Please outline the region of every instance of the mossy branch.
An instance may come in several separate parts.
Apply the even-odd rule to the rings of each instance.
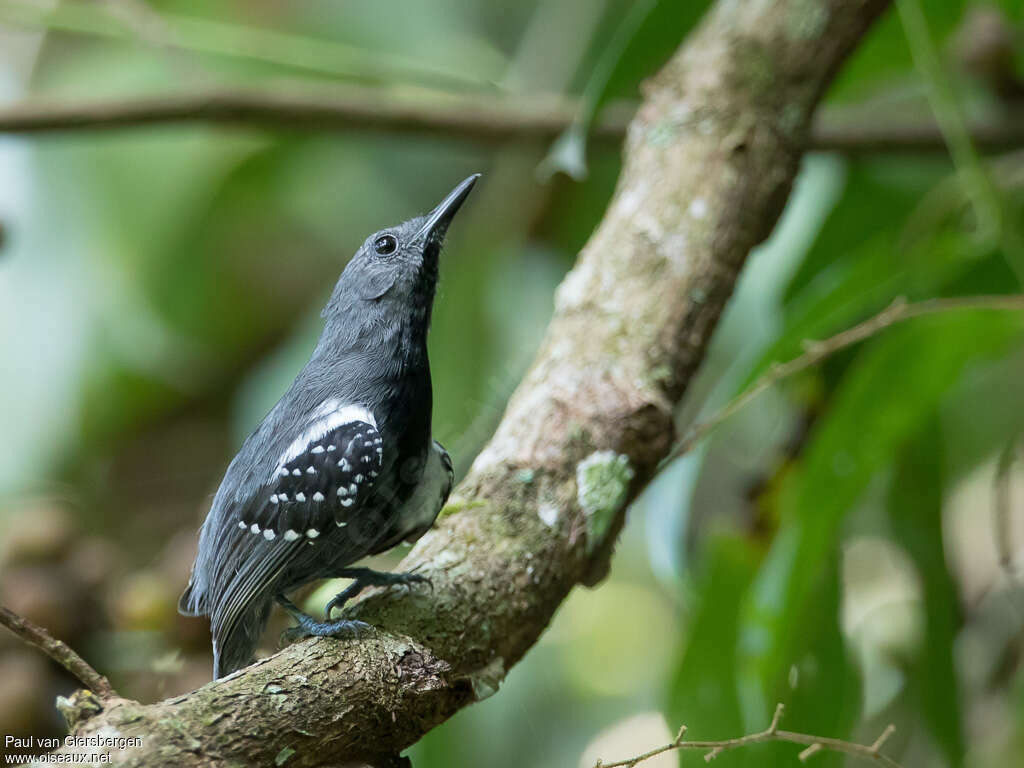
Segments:
[[[289,767],[349,764],[394,765],[397,754],[469,703],[494,694],[506,673],[533,645],[573,586],[602,580],[628,505],[654,475],[673,444],[673,411],[694,375],[749,251],[770,234],[790,192],[820,95],[871,23],[888,4],[886,0],[774,0],[753,4],[723,1],[715,4],[693,35],[647,87],[645,101],[627,131],[622,176],[607,213],[558,291],[554,316],[536,359],[511,399],[496,433],[455,493],[452,506],[399,567],[429,576],[435,589],[396,597],[379,591],[354,605],[352,615],[378,628],[360,639],[309,639],[196,691],[149,706],[117,699],[75,728],[78,736],[100,732],[143,737],[143,747],[110,753],[113,764],[148,766],[266,765],[285,753]]]

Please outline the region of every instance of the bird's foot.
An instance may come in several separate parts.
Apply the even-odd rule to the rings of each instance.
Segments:
[[[424,583],[432,587],[432,584],[428,578],[419,574],[408,572],[400,573],[380,572],[361,568],[359,569],[348,569],[340,575],[348,576],[355,579],[352,583],[328,602],[325,608],[325,616],[329,618],[335,608],[342,608],[347,601],[353,598],[368,586],[410,586],[414,584]]]
[[[330,621],[318,621],[307,615],[303,615],[302,619],[298,620],[298,624],[285,630],[281,636],[281,644],[285,645],[307,637],[353,637],[358,639],[362,632],[371,628],[369,624],[356,620],[341,619]]]
[[[276,599],[295,621],[296,625],[285,630],[280,636],[280,645],[284,645],[310,636],[351,637],[360,637],[361,632],[371,629],[370,625],[362,621],[345,619],[320,621],[303,612],[283,595],[279,595]]]

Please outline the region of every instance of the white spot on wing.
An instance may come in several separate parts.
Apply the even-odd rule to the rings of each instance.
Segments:
[[[311,539],[317,538],[320,534],[319,530],[311,528],[306,531],[306,536]]]
[[[260,533],[260,528],[258,524],[257,523],[253,523],[250,527],[250,531],[254,534],[256,534]]]
[[[316,502],[321,502],[324,500],[324,496],[321,492],[317,491],[313,495],[312,499]]]
[[[290,529],[285,531],[284,536],[285,541],[293,541],[298,539],[300,535],[299,533]]]
[[[325,449],[320,445],[316,445],[318,446],[313,447],[310,452],[313,454],[319,454],[323,453]]]
[[[248,525],[243,521],[239,521],[238,525],[240,529],[244,530],[248,528]]]
[[[276,535],[274,531],[270,529],[266,529],[263,533],[265,539],[269,541],[274,539]]]
[[[345,404],[336,398],[332,398],[323,402],[313,413],[307,425],[285,450],[278,462],[279,471],[287,463],[307,450],[308,446],[330,431],[344,424],[355,421],[367,422],[376,429],[377,424],[372,412],[364,406],[355,404]]]
[[[302,492],[298,492],[295,496],[295,501],[300,502],[305,502],[306,500],[305,494]]]

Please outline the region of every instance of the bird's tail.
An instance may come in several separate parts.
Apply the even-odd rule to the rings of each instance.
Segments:
[[[178,604],[178,612],[184,616],[196,617],[208,615],[208,611],[203,594],[196,588],[191,580],[180,598]]]
[[[214,679],[219,679],[249,664],[252,660],[254,651],[262,635],[268,621],[272,603],[269,599],[253,600],[240,611],[228,617],[219,616],[216,612],[211,618],[211,627],[214,662]]]

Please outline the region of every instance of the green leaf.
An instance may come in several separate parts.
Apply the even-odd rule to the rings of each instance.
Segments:
[[[856,358],[810,438],[801,463],[782,492],[783,523],[764,565],[747,597],[743,609],[739,652],[747,727],[761,727],[774,705],[773,694],[798,652],[812,595],[833,553],[843,519],[877,472],[889,464],[908,436],[916,432],[933,414],[947,391],[971,362],[998,354],[1021,335],[1022,319],[1015,313],[977,312],[934,316],[891,329]]]
[[[891,91],[902,83],[904,89],[913,79],[913,62],[897,13],[888,13],[881,17],[844,66],[830,90],[829,100],[852,101],[866,96],[877,95],[879,90],[887,88]],[[929,21],[938,39],[944,40],[951,35],[962,17],[966,0],[945,0],[929,4]]]
[[[786,288],[784,302],[789,305],[801,296],[813,282],[821,280],[836,281],[828,274],[841,267],[865,245],[878,242],[879,235],[890,247],[894,247],[909,215],[918,207],[923,196],[948,176],[949,166],[945,159],[926,159],[897,157],[880,160],[869,158],[852,160],[846,163],[846,177],[842,194]]]
[[[944,286],[957,282],[975,263],[964,255],[972,251],[964,245],[964,233],[947,227],[926,234],[909,246],[903,242],[906,221],[923,194],[945,177],[946,168],[930,163],[897,163],[886,166],[870,162],[852,164],[843,195],[790,282],[784,298],[784,328],[748,373],[742,387],[748,386],[774,362],[788,360],[802,353],[805,339],[821,339],[850,326],[883,309],[899,294],[912,299],[934,296]]]
[[[572,124],[556,139],[547,155],[538,166],[537,173],[544,180],[560,172],[580,181],[587,176],[586,143],[592,124],[603,106],[614,96],[626,91],[634,91],[639,81],[656,68],[660,67],[696,22],[706,6],[706,2],[681,4],[674,0],[639,0],[628,5],[624,17],[616,16],[617,23],[609,39],[602,44],[601,51],[589,74],[580,99],[579,109]]]
[[[772,696],[772,707],[781,702],[786,706],[781,726],[788,730],[846,738],[859,718],[862,698],[859,673],[848,653],[841,627],[841,592],[838,547],[834,547],[814,588],[808,609],[804,614],[797,643],[794,647],[793,660],[784,679],[778,680]],[[758,755],[758,766],[793,766],[799,747],[789,744],[773,744]],[[824,753],[814,758],[817,768],[839,767],[844,764],[843,755]],[[765,721],[759,725],[755,722],[746,722],[747,731],[766,727]]]
[[[691,737],[695,739],[731,738],[743,733],[743,723],[736,691],[735,662],[738,617],[741,598],[753,578],[761,558],[761,552],[745,539],[724,536],[709,542],[703,570],[697,584],[698,603],[682,643],[681,655],[672,679],[665,716],[673,729],[685,724]],[[727,766],[742,765],[742,754],[727,752],[716,758],[716,765]],[[699,752],[681,752],[681,766],[704,765]]]
[[[375,48],[358,47],[319,37],[303,36],[255,26],[246,26],[189,15],[164,14],[159,17],[169,47],[201,54],[240,59],[302,73],[383,84],[416,83],[456,89],[493,89],[493,83],[475,74],[472,69],[448,67]],[[101,4],[70,3],[49,8],[26,2],[0,0],[0,23],[24,27],[57,30],[69,33],[132,41],[138,36],[136,30]]]
[[[954,666],[953,647],[959,618],[956,611],[959,601],[956,588],[946,564],[942,525],[944,481],[942,433],[936,420],[930,420],[905,447],[898,458],[888,497],[888,511],[894,537],[908,553],[917,569],[922,584],[925,620],[924,645],[910,670],[912,688],[917,700],[916,704],[932,736],[953,768],[958,768],[964,764],[965,747],[957,679]]]

